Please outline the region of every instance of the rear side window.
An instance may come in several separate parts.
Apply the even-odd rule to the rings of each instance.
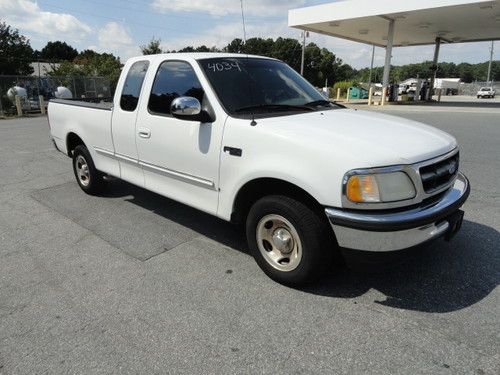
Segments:
[[[148,107],[150,112],[165,115],[170,115],[170,107],[173,100],[178,97],[183,96],[188,96],[197,98],[201,103],[203,100],[204,92],[200,83],[192,67],[189,63],[181,61],[166,61],[161,64],[157,72],[150,96]]]
[[[149,65],[149,61],[138,61],[133,64],[130,68],[125,81],[120,100],[120,108],[125,111],[133,112],[137,107],[140,93],[145,76]]]

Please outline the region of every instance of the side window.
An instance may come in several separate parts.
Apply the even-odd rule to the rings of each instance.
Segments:
[[[189,96],[197,98],[201,103],[203,99],[204,93],[200,83],[193,69],[189,63],[180,61],[166,61],[161,64],[157,72],[150,96],[148,107],[151,112],[161,114],[170,115],[170,107],[173,100],[178,97],[183,96]]]
[[[130,68],[125,81],[120,100],[120,108],[125,111],[133,112],[137,107],[140,93],[145,76],[149,65],[149,61],[138,61],[133,64]]]

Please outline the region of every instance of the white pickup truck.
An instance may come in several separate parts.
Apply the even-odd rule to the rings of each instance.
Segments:
[[[477,98],[495,98],[495,90],[492,88],[494,87],[481,87],[477,94]]]
[[[137,57],[127,60],[117,86],[113,104],[93,104],[79,101],[51,100],[48,108],[50,132],[57,149],[71,157],[77,182],[86,193],[96,194],[106,185],[105,174],[116,177],[227,220],[245,224],[249,247],[258,264],[268,276],[281,283],[297,285],[312,281],[330,266],[333,252],[341,253],[350,264],[374,262],[441,236],[449,238],[459,230],[463,217],[462,206],[469,194],[469,181],[458,171],[459,153],[457,142],[452,136],[424,124],[386,115],[349,109],[328,101],[290,67],[278,60],[255,56],[204,53],[200,54],[167,54]]]

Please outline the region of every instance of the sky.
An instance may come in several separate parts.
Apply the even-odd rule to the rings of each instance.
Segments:
[[[62,40],[81,51],[88,48],[101,52],[111,52],[123,60],[140,54],[139,46],[147,44],[153,37],[161,40],[162,48],[166,50],[179,49],[186,46],[197,46],[201,45],[223,47],[235,38],[243,39],[240,0],[15,0],[0,0],[0,21],[5,21],[28,37],[34,49],[41,49],[49,41]],[[282,37],[300,38],[300,31],[287,27],[287,17],[289,9],[332,2],[332,0],[243,0],[245,12],[247,37]],[[345,62],[358,69],[370,65],[372,46],[311,33],[308,41],[329,49]],[[489,60],[489,43],[465,43],[441,46],[440,61],[477,63]],[[393,64],[398,65],[433,60],[433,46],[397,48],[393,50]],[[375,66],[383,66],[385,50],[376,47]],[[497,57],[500,43],[496,44]]]

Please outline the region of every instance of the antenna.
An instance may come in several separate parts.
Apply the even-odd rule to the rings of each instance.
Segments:
[[[244,14],[243,0],[240,0],[241,11],[242,19],[243,31],[243,35],[245,47],[247,42],[246,35],[245,19]],[[251,84],[250,77],[248,77],[248,81],[249,85],[248,84],[249,93],[251,100],[252,103],[253,101],[253,94]],[[251,113],[251,121],[250,125],[252,126],[256,126],[258,124],[255,120],[255,115],[253,111]],[[248,52],[247,50],[246,57],[248,63]]]
[[[243,0],[240,0],[241,12],[243,28],[243,38],[245,45],[246,43],[246,31],[245,20],[244,13]]]

